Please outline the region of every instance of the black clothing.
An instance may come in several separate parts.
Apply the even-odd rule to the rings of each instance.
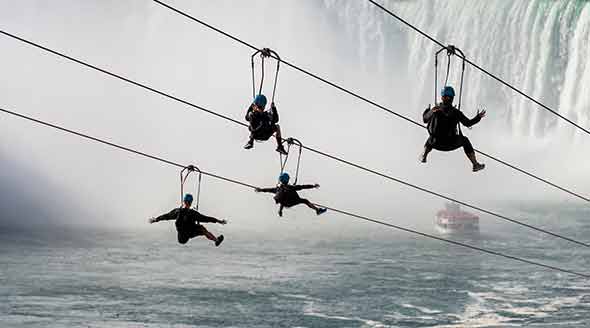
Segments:
[[[428,124],[428,130],[431,135],[440,138],[452,137],[453,136],[458,135],[457,127],[459,123],[467,127],[470,127],[478,123],[482,119],[478,114],[472,119],[468,119],[462,112],[452,105],[446,105],[442,103],[433,108],[441,108],[439,112],[434,112],[430,109],[426,109],[423,114],[423,121]]]
[[[186,244],[190,239],[203,235],[205,235],[207,231],[204,226],[203,226],[199,224],[194,224],[190,227],[187,227],[182,230],[178,230],[177,236],[179,244]]]
[[[308,200],[297,196],[297,198],[292,198],[284,200],[283,203],[277,202],[278,203],[287,208],[289,208],[300,204],[304,204],[310,206],[311,202]]]
[[[273,188],[263,188],[258,190],[261,192],[267,192],[275,194],[274,198],[275,202],[282,205],[288,208],[300,204],[309,202],[307,200],[303,199],[298,195],[297,191],[305,189],[310,189],[315,188],[315,185],[294,185],[282,184],[277,187]]]
[[[218,219],[200,214],[200,213],[195,210],[188,208],[176,208],[171,211],[156,218],[154,221],[157,222],[165,220],[176,220],[175,224],[178,234],[178,243],[185,244],[190,239],[202,235],[204,235],[207,230],[199,223],[216,223],[220,222]]]
[[[451,151],[463,147],[466,154],[470,154],[474,153],[474,149],[468,138],[459,134],[454,136],[442,139],[431,136],[426,141],[425,147],[442,151]]]
[[[183,208],[176,208],[171,211],[156,218],[155,221],[156,222],[167,220],[176,220],[176,225],[177,227],[186,225],[192,223],[217,223],[220,221],[218,219],[200,214],[200,213],[193,209],[187,208],[181,207]]]
[[[470,154],[474,152],[473,147],[468,138],[458,133],[457,127],[459,123],[467,127],[470,127],[478,123],[482,118],[478,115],[469,120],[462,112],[452,105],[447,105],[440,103],[435,108],[441,108],[439,112],[434,112],[430,109],[426,109],[423,114],[423,121],[428,124],[428,129],[430,136],[426,142],[425,147],[442,151],[451,151],[463,147],[466,154]]]
[[[277,129],[276,125],[279,120],[279,116],[277,110],[275,106],[271,106],[270,111],[254,111],[252,104],[248,109],[245,117],[246,121],[250,122],[249,127],[251,133],[251,137],[256,140],[264,141],[269,139]]]
[[[258,129],[254,131],[251,131],[251,138],[255,140],[261,141],[265,141],[270,139],[272,137],[276,130],[276,125],[263,125]]]

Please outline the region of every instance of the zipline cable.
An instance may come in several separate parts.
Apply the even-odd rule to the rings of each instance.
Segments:
[[[437,240],[489,254],[552,270],[570,274],[590,279],[590,275],[530,260],[479,247],[464,243],[440,237],[408,228],[388,223],[384,221],[342,210],[333,207],[317,204],[330,210],[336,213],[370,222],[424,237]],[[190,166],[180,164],[176,162],[122,145],[67,128],[6,109],[0,108],[1,112],[26,120],[86,139],[154,160],[183,169]],[[243,186],[252,189],[258,188],[251,184],[206,171],[200,171],[202,174],[224,181]]]
[[[590,244],[583,242],[540,228],[534,226],[482,208],[430,190],[369,168],[313,148],[303,145],[302,148],[315,153],[347,165],[376,175],[435,196],[450,201],[457,203],[470,208],[493,216],[502,220],[516,224],[533,230],[559,238],[582,246],[590,248]],[[236,120],[227,116],[197,105],[190,102],[156,89],[122,76],[66,55],[21,38],[0,30],[0,33],[11,37],[69,60],[111,76],[155,93],[170,99],[177,101],[195,109],[205,112],[232,122],[242,126],[247,127],[245,123]]]
[[[274,58],[288,66],[323,83],[324,83],[371,105],[410,123],[422,128],[426,128],[423,124],[413,120],[410,118],[394,111],[369,99],[311,72],[295,65],[280,58],[276,57]],[[497,162],[538,181],[539,181],[587,202],[590,202],[590,198],[558,185],[545,179],[498,158],[481,150],[473,149],[479,154],[487,158]],[[254,50],[259,51],[264,48],[259,48],[251,44],[228,33],[167,4],[158,0],[151,0],[156,3],[176,13],[202,25],[233,40],[241,44]],[[444,45],[440,44],[441,46],[445,47]]]
[[[560,114],[555,110],[535,99],[514,86],[468,59],[465,59],[465,62],[507,87],[536,104],[542,108],[548,111],[587,134],[590,135],[590,131],[587,129],[574,122],[568,118]],[[446,46],[440,42],[407,21],[373,0],[366,0],[368,1],[388,14],[436,44],[446,48]],[[153,1],[160,2],[155,0]]]

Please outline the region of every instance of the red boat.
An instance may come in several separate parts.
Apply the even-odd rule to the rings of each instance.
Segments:
[[[479,217],[471,213],[460,210],[460,205],[455,203],[447,203],[444,210],[438,211],[435,217],[435,225],[438,231],[444,234],[455,233],[479,233]]]

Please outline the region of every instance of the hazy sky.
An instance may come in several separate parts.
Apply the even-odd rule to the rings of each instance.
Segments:
[[[2,106],[179,162],[198,165],[203,169],[260,186],[273,186],[280,169],[274,143],[256,144],[252,151],[242,150],[248,132],[243,128],[46,53],[3,36],[0,40]],[[131,78],[241,121],[251,99],[250,60],[251,50],[149,1],[88,1],[62,0],[58,1],[1,1],[0,28]],[[423,108],[431,99],[409,99],[420,78],[407,70],[409,55],[407,32],[394,21],[377,20],[374,26],[349,21],[335,1],[298,0],[224,1],[176,1],[172,4],[255,45],[273,48],[284,58],[419,120]],[[303,143],[421,185],[492,208],[497,200],[536,199],[569,200],[573,199],[490,162],[487,170],[474,176],[461,150],[446,155],[433,154],[429,165],[419,165],[417,160],[426,136],[425,132],[291,69],[282,66],[276,95],[284,135],[298,137]],[[84,208],[87,214],[63,219],[70,222],[116,226],[147,227],[146,219],[173,208],[179,202],[178,169],[3,115],[0,120],[2,143],[0,158],[16,179],[4,179],[14,187],[2,187],[2,200],[9,209],[8,194],[31,195],[46,206]],[[315,155],[303,153],[301,183],[321,183],[321,189],[303,193],[314,201],[383,218],[399,224],[429,226],[433,212],[442,206],[443,201]],[[276,208],[270,195],[259,195],[245,188],[205,178],[202,193],[202,209],[204,213],[230,219],[228,229],[265,231],[290,230],[306,233],[335,230],[351,234],[362,225],[332,213],[317,219],[304,207],[285,214],[298,220],[285,223],[276,218]],[[545,142],[542,148],[523,145],[507,131],[491,130],[502,122],[501,111],[490,108],[489,118],[468,132],[476,146],[584,192],[590,192],[587,182],[576,178],[578,164],[564,177],[565,159],[578,158],[573,150],[553,150],[564,141]],[[373,10],[366,9],[358,15],[376,15]]]

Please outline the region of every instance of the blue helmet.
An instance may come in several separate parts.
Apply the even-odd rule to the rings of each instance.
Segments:
[[[187,203],[192,203],[193,201],[193,197],[192,195],[187,193],[187,194],[184,195],[183,201]]]
[[[289,182],[290,178],[289,174],[285,172],[283,173],[281,173],[278,179],[280,183],[287,184]]]
[[[450,86],[446,86],[441,89],[441,96],[446,96],[454,98],[455,96],[455,90]]]
[[[254,99],[253,103],[257,106],[261,108],[263,108],[265,107],[267,103],[267,99],[264,95],[260,94],[258,94]]]

